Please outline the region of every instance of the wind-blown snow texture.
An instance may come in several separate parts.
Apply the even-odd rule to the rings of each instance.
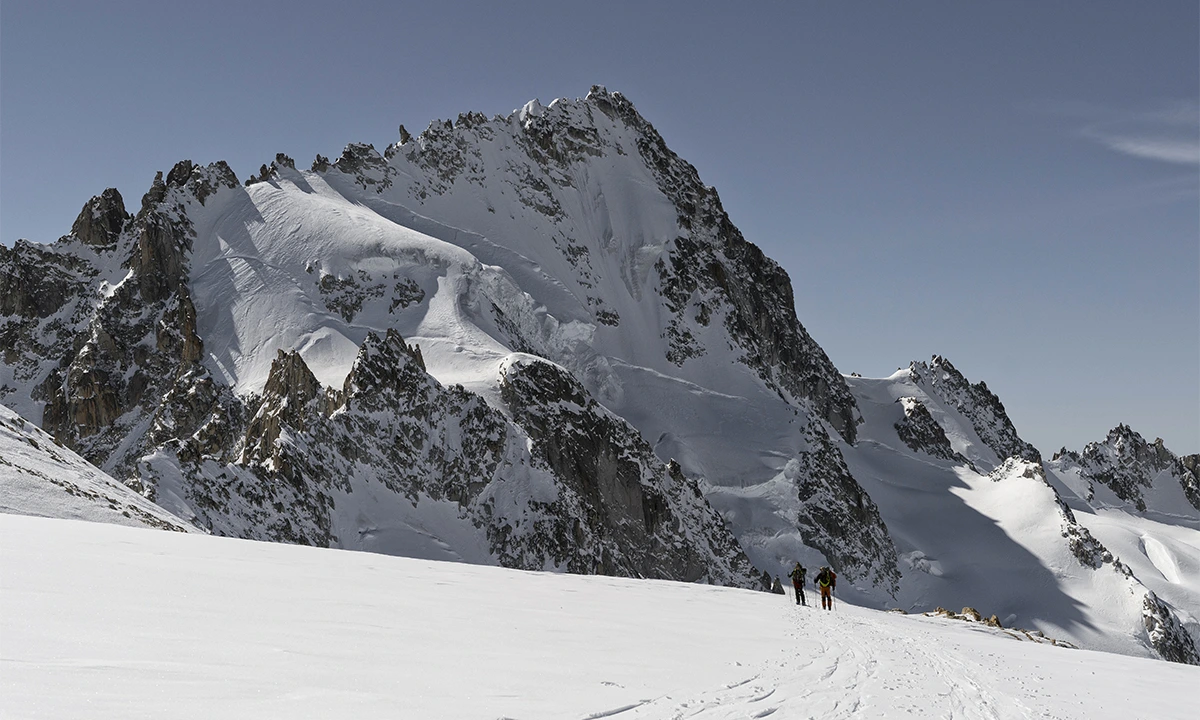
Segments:
[[[733,227],[716,196],[622,95],[595,87],[585,99],[530,104],[504,118],[467,113],[383,149],[351,143],[335,161],[319,156],[306,171],[282,153],[243,186],[226,165],[182,162],[154,183],[134,216],[114,189],[88,202],[68,235],[53,245],[0,248],[0,401],[41,424],[60,441],[175,514],[219,534],[534,569],[692,580],[754,588],[800,561],[837,568],[846,598],[872,607],[966,606],[1091,647],[1192,661],[1200,628],[1200,571],[1186,560],[1196,524],[1124,505],[1119,518],[1068,488],[1134,486],[1100,478],[1096,464],[1041,466],[1041,453],[1020,439],[997,397],[939,356],[888,379],[843,378],[796,318],[789,278]],[[1106,529],[1141,526],[1161,523],[1136,550]],[[1167,583],[1144,578],[1143,557]]]

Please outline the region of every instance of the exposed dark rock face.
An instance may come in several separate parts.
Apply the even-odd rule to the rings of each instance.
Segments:
[[[909,372],[914,381],[928,388],[970,420],[979,438],[994,451],[1000,462],[1010,457],[1018,457],[1034,462],[1041,462],[1041,455],[1032,445],[1020,439],[999,398],[989,390],[984,382],[972,384],[947,360],[940,356],[934,356],[929,364],[918,362],[911,363]]]
[[[1110,488],[1118,498],[1133,505],[1140,511],[1146,512],[1145,492],[1153,486],[1157,478],[1165,474],[1171,481],[1179,483],[1188,501],[1195,509],[1200,510],[1200,483],[1197,478],[1197,456],[1178,457],[1165,447],[1160,437],[1150,444],[1138,433],[1124,423],[1110,431],[1104,442],[1088,444],[1081,454],[1063,449],[1052,457],[1052,461],[1062,466],[1077,466],[1081,475],[1091,482],[1098,482]]]
[[[0,245],[0,315],[30,320],[41,320],[56,314],[81,293],[95,275],[95,270],[85,261],[73,255],[55,253],[40,245],[19,239],[11,249]],[[13,341],[12,348],[17,350],[17,343]]]
[[[808,439],[808,448],[785,468],[785,475],[797,483],[801,508],[797,519],[803,543],[822,552],[836,571],[852,581],[866,581],[888,590],[894,595],[899,589],[900,574],[897,568],[897,553],[887,528],[875,504],[851,475],[836,445],[823,432],[810,432]]]
[[[1143,606],[1143,622],[1152,645],[1163,659],[1173,662],[1200,666],[1200,655],[1193,639],[1168,606],[1152,592],[1147,592]]]
[[[243,460],[269,458],[286,477],[291,474],[284,459],[275,453],[277,441],[284,426],[297,429],[302,432],[306,429],[307,418],[320,412],[321,408],[309,406],[323,393],[322,387],[297,352],[286,353],[280,349],[274,362],[262,395],[262,403],[247,427],[243,450]]]
[[[346,146],[341,157],[332,164],[333,169],[354,177],[357,184],[365,190],[368,186],[374,187],[377,192],[381,192],[391,186],[395,170],[388,165],[387,160],[377,152],[372,144],[353,143]]]
[[[73,224],[71,233],[86,245],[101,248],[107,248],[115,245],[125,225],[131,217],[126,211],[122,196],[115,188],[108,188],[101,195],[94,197],[86,204]]]
[[[960,454],[953,450],[950,442],[942,428],[930,414],[925,405],[915,398],[904,397],[897,400],[904,408],[905,418],[894,426],[899,437],[909,448],[917,452],[923,452],[934,457],[960,462],[967,465],[972,464]]]
[[[486,536],[496,557],[506,566],[527,569],[559,568],[573,572],[676,579],[757,587],[757,574],[724,524],[700,496],[697,485],[661,463],[631,427],[605,413],[568,374],[544,362],[514,366],[506,376],[504,395],[528,427],[540,432],[531,456],[528,435],[480,398],[458,386],[444,387],[426,373],[420,350],[389,330],[384,337],[369,335],[340,392],[321,387],[298,353],[278,353],[257,408],[243,415],[217,397],[205,402],[208,420],[186,436],[163,443],[166,457],[144,463],[142,474],[156,484],[180,475],[198,523],[218,533],[315,545],[346,545],[353,529],[336,515],[339,496],[400,494],[415,504],[430,500],[455,502],[463,519]],[[558,405],[565,394],[579,403],[574,413]],[[241,442],[230,451],[228,439],[244,426]]]
[[[1192,506],[1200,510],[1200,454],[1193,454],[1179,457],[1180,464],[1185,472],[1181,473],[1180,481],[1186,497]]]
[[[501,390],[516,422],[530,435],[535,458],[545,463],[564,486],[558,497],[546,510],[565,524],[546,538],[554,560],[574,572],[672,578],[751,587],[756,573],[720,517],[705,502],[696,481],[685,478],[678,464],[664,465],[632,426],[600,407],[568,372],[545,361],[533,360],[514,362],[505,372]]]
[[[122,442],[141,419],[161,414],[160,405],[180,377],[198,375],[195,366],[203,351],[188,283],[188,262],[193,232],[187,213],[188,203],[200,203],[222,188],[237,187],[236,178],[223,162],[201,168],[182,160],[163,180],[160,172],[136,217],[129,219],[115,190],[88,202],[75,225],[75,234],[51,246],[0,254],[1,281],[11,284],[13,300],[2,309],[11,317],[0,326],[5,361],[23,368],[36,400],[44,400],[43,427],[92,462],[128,470],[144,439]],[[129,274],[114,285],[99,280],[102,264],[120,261]],[[92,246],[102,254],[91,256],[75,252],[75,241]],[[119,445],[125,449],[119,458],[111,454]],[[109,278],[116,276],[111,266],[106,272]]]

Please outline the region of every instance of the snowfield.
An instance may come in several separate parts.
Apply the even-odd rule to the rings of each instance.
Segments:
[[[199,532],[196,528],[134,492],[57,442],[50,435],[4,406],[0,406],[0,512],[56,518],[68,518],[140,527],[154,527],[185,532]]]
[[[422,718],[901,718],[1191,718],[1200,668],[1139,658],[1020,641],[977,623],[875,611],[840,603],[832,613],[795,605],[789,597],[701,585],[542,573],[131,528],[69,520],[0,515],[4,567],[0,624],[0,714],[12,718],[276,718],[385,717]]]

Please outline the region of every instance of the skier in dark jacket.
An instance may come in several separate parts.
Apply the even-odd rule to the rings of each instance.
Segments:
[[[831,610],[833,602],[832,598],[832,594],[836,587],[836,573],[826,566],[822,566],[819,573],[814,580],[820,591],[822,605],[822,609]]]
[[[789,576],[792,580],[795,591],[797,604],[806,605],[806,601],[803,590],[807,570],[797,561]]]

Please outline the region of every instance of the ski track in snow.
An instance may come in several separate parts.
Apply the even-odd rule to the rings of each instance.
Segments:
[[[621,717],[645,720],[652,718],[697,719],[826,717],[830,718],[917,716],[967,720],[992,720],[1033,717],[1029,709],[1010,699],[999,699],[964,657],[925,637],[902,637],[867,619],[810,607],[796,608],[788,635],[788,646],[779,659],[765,663],[746,678],[707,691],[678,697],[668,696],[627,709],[637,711]]]

